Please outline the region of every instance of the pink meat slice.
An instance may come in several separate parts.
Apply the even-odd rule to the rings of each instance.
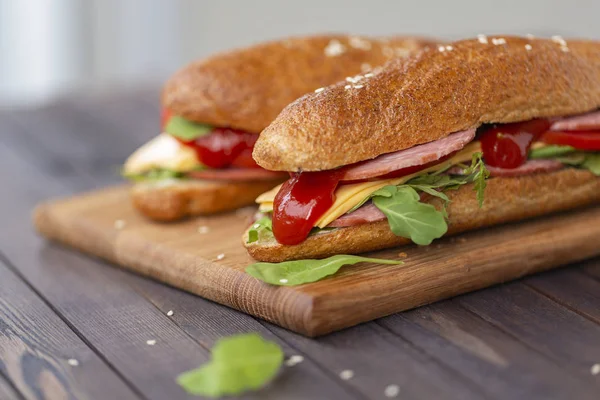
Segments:
[[[494,167],[486,165],[486,167],[494,177],[512,177],[535,174],[538,173],[545,173],[555,171],[563,168],[563,164],[559,161],[555,160],[547,160],[542,159],[538,160],[529,160],[517,168],[509,169]]]
[[[387,217],[374,205],[371,203],[362,206],[356,210],[348,214],[342,216],[330,223],[327,227],[337,227],[335,228],[354,226],[377,221],[383,220]]]
[[[195,171],[187,173],[187,177],[194,179],[216,180],[229,181],[256,181],[282,179],[288,176],[286,173],[271,171],[259,168],[231,168],[229,169],[208,169],[199,171]]]
[[[381,176],[394,171],[409,167],[427,164],[459,150],[474,139],[476,130],[473,129],[464,131],[453,133],[446,137],[435,141],[420,145],[404,150],[382,155],[374,159],[356,165],[347,169],[342,179],[343,181],[360,180]]]
[[[554,131],[585,131],[600,130],[600,110],[576,116],[563,118],[553,122],[550,129]]]

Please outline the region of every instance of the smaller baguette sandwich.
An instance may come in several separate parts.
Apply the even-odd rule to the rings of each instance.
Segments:
[[[244,234],[243,241],[248,251],[255,259],[272,262],[319,258],[342,254],[353,254],[411,243],[425,245],[442,236],[588,205],[600,202],[600,42],[578,40],[566,41],[559,37],[540,39],[500,36],[479,38],[426,49],[407,59],[393,60],[379,70],[304,96],[288,106],[262,133],[254,148],[253,157],[265,169],[292,173],[288,181],[256,198],[262,214]]]
[[[258,166],[251,157],[252,150],[259,133],[273,120],[286,105],[308,92],[321,91],[322,87],[382,64],[394,57],[404,56],[431,43],[425,40],[403,37],[379,39],[344,35],[325,35],[275,41],[216,55],[205,60],[193,63],[175,74],[166,84],[161,98],[164,109],[162,133],[132,154],[125,163],[123,170],[125,176],[136,182],[131,193],[134,206],[145,215],[156,220],[169,221],[188,216],[217,213],[252,204],[258,195],[286,180],[289,175],[285,172],[269,171]]]

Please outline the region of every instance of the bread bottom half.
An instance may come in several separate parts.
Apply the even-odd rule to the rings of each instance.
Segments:
[[[446,236],[480,228],[534,217],[583,206],[600,203],[600,179],[588,171],[569,168],[559,171],[513,178],[503,177],[488,179],[485,194],[485,203],[480,209],[471,183],[455,191],[450,190],[446,192],[451,201],[447,208],[448,214],[448,231]],[[384,220],[320,233],[310,236],[301,244],[290,246],[277,243],[274,239],[266,241],[262,240],[247,244],[248,230],[244,234],[242,240],[250,255],[257,260],[271,262],[279,262],[287,260],[322,258],[338,254],[354,254],[409,244],[411,240],[394,235],[389,228],[388,221]],[[438,209],[442,208],[442,201],[436,197],[427,201]]]
[[[135,184],[131,190],[131,198],[134,206],[144,215],[154,220],[161,221],[173,221],[192,216],[205,215],[234,210],[241,207],[254,204],[255,198],[282,182],[278,180],[243,182],[227,182],[204,180],[167,180],[154,182],[144,182]]]

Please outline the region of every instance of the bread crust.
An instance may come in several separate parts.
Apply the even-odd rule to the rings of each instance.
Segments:
[[[568,168],[556,172],[524,176],[516,178],[493,178],[488,180],[483,208],[479,208],[472,184],[466,185],[455,191],[445,192],[452,201],[447,208],[449,228],[446,236],[480,228],[534,217],[583,206],[600,203],[600,179],[588,171]],[[311,236],[299,245],[289,246],[279,244],[275,240],[247,243],[248,231],[243,234],[243,242],[250,255],[257,260],[272,262],[279,262],[287,260],[322,258],[337,254],[354,254],[382,249],[411,243],[411,241],[394,235],[389,228],[388,221],[384,220],[322,233]],[[442,204],[439,198],[433,198],[428,201],[440,210]]]
[[[451,133],[477,127],[484,123],[503,123],[584,113],[600,107],[600,42],[529,39],[517,37],[489,37],[486,44],[476,40],[459,41],[448,46],[425,49],[409,58],[392,60],[373,76],[361,80],[356,85],[336,84],[319,93],[310,93],[287,106],[271,125],[264,130],[254,148],[253,156],[260,166],[270,170],[291,171],[307,171],[326,170],[376,157],[382,154],[401,150],[442,138]]]
[[[265,43],[216,55],[204,60],[192,63],[175,74],[165,85],[162,97],[164,107],[188,119],[217,126],[227,126],[252,132],[259,133],[273,120],[286,105],[302,95],[359,73],[366,65],[379,66],[394,57],[406,55],[427,45],[435,45],[434,41],[411,37],[372,38],[346,35],[323,35],[319,36],[292,38]]]
[[[202,180],[170,180],[166,181],[136,183],[131,190],[131,199],[134,206],[145,216],[157,221],[173,221],[191,216],[206,215],[233,210],[245,206],[254,204],[255,198],[260,194],[272,188],[281,182],[281,180],[245,182],[226,182]]]

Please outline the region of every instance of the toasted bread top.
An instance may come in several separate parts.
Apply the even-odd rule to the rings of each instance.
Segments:
[[[576,40],[567,42],[560,38],[543,39],[497,36],[461,41],[444,46],[427,48],[406,59],[395,59],[373,73],[363,75],[362,79],[333,85],[318,93],[307,94],[289,105],[262,133],[255,146],[253,157],[265,169],[287,171],[309,171],[326,170],[376,157],[382,154],[401,150],[444,137],[451,133],[477,127],[484,123],[506,123],[544,117],[564,116],[586,112],[600,107],[600,42]]]
[[[265,43],[216,55],[204,60],[192,63],[175,74],[165,85],[162,97],[163,106],[174,113],[193,121],[219,126],[226,126],[259,133],[274,119],[285,106],[302,95],[380,65],[395,57],[404,56],[427,45],[436,45],[431,41],[410,37],[370,38],[361,36],[338,35],[329,35],[293,38]]]

